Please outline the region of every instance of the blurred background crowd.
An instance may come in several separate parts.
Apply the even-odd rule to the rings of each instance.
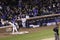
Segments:
[[[27,14],[29,17],[41,16],[44,15],[55,14],[59,14],[60,12],[60,0],[0,0],[0,19],[3,18],[1,19],[8,20],[21,18],[25,18]],[[45,21],[47,21],[46,19]],[[38,22],[39,22],[39,21],[38,20]],[[42,20],[42,22],[43,22],[43,21]]]

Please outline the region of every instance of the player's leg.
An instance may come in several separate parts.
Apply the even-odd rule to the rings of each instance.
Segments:
[[[13,34],[14,32],[14,26],[12,32]]]
[[[57,40],[57,33],[55,33],[55,40]]]
[[[17,32],[18,32],[17,28],[15,26],[14,30]]]
[[[59,35],[57,35],[57,39],[59,40]]]
[[[22,23],[22,24],[24,28],[26,27],[25,24],[25,22]]]
[[[24,28],[24,23],[22,21],[22,25]]]

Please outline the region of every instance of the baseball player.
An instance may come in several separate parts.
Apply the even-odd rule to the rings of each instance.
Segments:
[[[55,40],[59,40],[59,28],[57,22],[56,23],[56,24],[53,30],[55,35]]]
[[[25,29],[26,25],[26,18],[21,18],[22,22],[22,25]]]
[[[15,22],[13,21],[14,22],[9,22],[9,25],[10,23],[13,27],[13,29],[12,33],[16,32],[14,31],[18,32]]]

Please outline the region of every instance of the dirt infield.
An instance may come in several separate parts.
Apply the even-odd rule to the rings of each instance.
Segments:
[[[43,26],[45,27],[33,28],[21,28],[20,27],[19,32],[22,31],[29,31],[30,33],[40,31],[48,29],[52,29],[54,27],[47,27]],[[6,30],[4,29],[0,29],[0,37],[6,37],[12,35],[8,33],[12,33],[10,32],[6,32]]]
[[[34,28],[21,28],[20,27],[19,32],[22,31],[29,31],[30,33],[40,31],[48,29],[53,29],[55,27],[53,26],[42,26],[44,27]],[[11,32],[6,32],[5,29],[0,29],[0,37],[4,37],[11,36],[11,34],[8,34]],[[50,39],[54,39],[52,38],[47,38]],[[45,39],[44,38],[44,40],[45,40]]]

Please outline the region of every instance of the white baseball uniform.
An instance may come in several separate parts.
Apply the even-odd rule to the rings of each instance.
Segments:
[[[26,27],[26,18],[22,18],[21,21],[22,19],[22,26],[25,27]]]
[[[14,31],[18,32],[16,25],[13,23],[9,22],[9,25],[10,23],[13,27],[13,31],[12,31],[14,34]]]

